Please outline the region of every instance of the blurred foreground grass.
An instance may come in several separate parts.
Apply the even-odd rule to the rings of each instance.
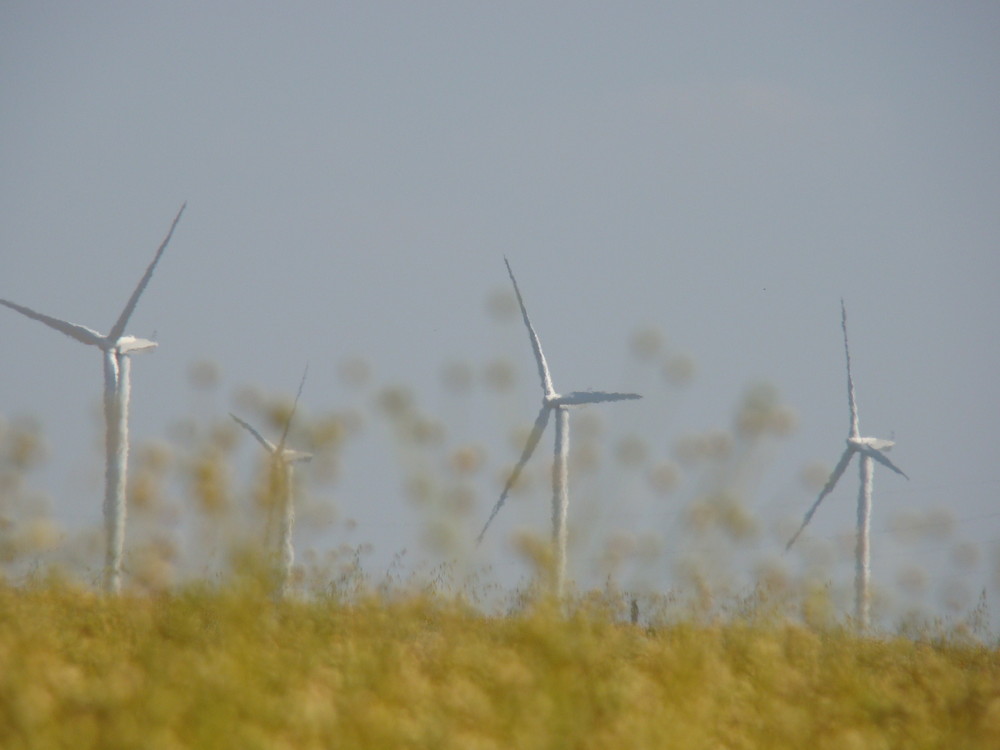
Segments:
[[[197,585],[159,594],[109,598],[59,581],[38,581],[15,587],[0,583],[0,748],[464,748],[1000,748],[1000,651],[959,639],[924,640],[892,636],[860,638],[844,627],[812,628],[747,615],[713,622],[631,626],[622,606],[594,596],[571,603],[566,613],[540,602],[505,615],[487,615],[451,596],[382,592],[274,603],[263,587],[235,581],[218,588]]]
[[[317,456],[296,485],[297,555],[292,599],[277,603],[273,596],[274,494],[267,463],[239,458],[241,434],[226,412],[232,408],[277,435],[287,428],[292,400],[245,388],[224,406],[213,365],[192,370],[192,408],[158,437],[132,448],[125,596],[107,599],[86,585],[100,580],[101,536],[97,528],[70,528],[57,517],[80,494],[97,498],[99,482],[51,500],[34,486],[46,454],[41,425],[31,419],[0,420],[0,750],[23,748],[784,748],[1000,748],[1000,646],[989,614],[1000,565],[950,533],[954,517],[909,511],[899,548],[907,554],[895,588],[889,564],[880,564],[876,603],[881,629],[860,638],[849,621],[850,576],[837,572],[837,545],[820,539],[798,567],[778,552],[830,470],[815,466],[762,500],[760,481],[778,443],[794,432],[794,412],[767,383],[751,386],[736,403],[732,425],[675,435],[670,422],[677,389],[691,380],[694,365],[647,330],[633,339],[635,371],[623,379],[648,396],[623,430],[610,430],[597,412],[574,415],[571,560],[576,570],[574,596],[559,608],[537,597],[553,561],[544,528],[513,532],[497,571],[472,541],[525,439],[515,367],[498,358],[483,365],[452,363],[442,370],[442,393],[427,395],[394,381],[378,382],[361,359],[344,365],[345,408],[299,411],[288,440]],[[536,458],[515,488],[522,517],[547,497],[551,465]],[[923,553],[923,544],[955,545],[957,570],[938,569]],[[945,582],[944,617],[926,601],[930,571]],[[390,562],[374,558],[361,538],[396,551]],[[419,549],[411,559],[388,529]],[[631,594],[636,591],[639,625],[630,624]],[[498,448],[494,433],[508,433],[509,446]],[[510,341],[524,345],[516,324]]]

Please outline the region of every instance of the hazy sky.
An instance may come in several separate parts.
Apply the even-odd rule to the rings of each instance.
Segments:
[[[450,428],[489,449],[491,473],[481,476],[467,526],[473,537],[499,491],[497,475],[520,451],[506,436],[532,421],[540,398],[527,338],[517,322],[500,326],[487,312],[487,299],[509,289],[502,256],[509,256],[560,389],[645,390],[645,402],[596,406],[608,439],[636,433],[664,460],[682,434],[728,428],[740,396],[751,383],[769,381],[798,416],[796,433],[775,444],[748,504],[753,512],[794,523],[816,495],[797,478],[806,465],[835,463],[848,427],[838,300],[847,302],[862,433],[898,440],[892,457],[912,481],[876,471],[874,527],[886,529],[900,511],[949,510],[956,522],[953,541],[974,541],[982,556],[960,572],[973,594],[1000,578],[1000,481],[996,473],[1000,189],[1000,6],[993,3],[501,3],[83,3],[9,1],[0,11],[0,296],[106,332],[113,322],[183,200],[188,210],[128,329],[137,336],[156,335],[160,349],[133,362],[133,439],[162,439],[175,418],[196,408],[186,372],[205,357],[219,362],[224,380],[210,408],[224,416],[234,387],[253,383],[266,393],[293,393],[304,363],[312,364],[302,406],[311,412],[349,408],[355,395],[338,382],[338,364],[354,356],[371,362],[376,384],[407,383],[427,409],[455,419]],[[97,524],[100,502],[100,355],[8,310],[0,310],[0,414],[37,416],[50,449],[39,487],[51,494],[54,514]],[[334,494],[339,513],[359,519],[354,539],[372,542],[386,554],[407,545],[418,522],[376,525],[375,519],[405,518],[401,471],[388,439],[373,428],[352,454]],[[508,358],[519,367],[517,391],[458,402],[440,393],[442,364]],[[664,387],[632,358],[628,344],[636,330],[653,327],[697,364],[697,378],[683,391]],[[548,493],[541,481],[498,516],[482,560],[500,562],[511,530],[533,526],[548,534]],[[816,515],[811,534],[821,537],[853,530],[857,474],[853,468]],[[875,535],[875,580],[891,587],[897,567],[934,560],[940,550],[911,546],[881,558]],[[666,528],[692,493],[629,507],[640,529]],[[600,477],[609,498],[624,494],[613,471]],[[541,473],[552,445],[547,435],[534,462]],[[761,542],[780,559],[779,532]],[[832,575],[849,586],[850,565]]]

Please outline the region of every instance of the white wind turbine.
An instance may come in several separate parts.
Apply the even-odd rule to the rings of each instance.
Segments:
[[[305,368],[291,411],[288,417],[280,440],[277,445],[267,440],[252,426],[230,412],[231,417],[254,437],[272,457],[272,477],[277,477],[278,485],[277,498],[280,504],[281,521],[278,540],[280,565],[279,572],[278,596],[284,598],[289,591],[292,568],[294,563],[294,551],[293,536],[295,515],[292,492],[293,482],[293,464],[311,461],[313,454],[294,450],[284,447],[289,430],[306,378],[308,367]]]
[[[505,257],[505,263],[514,288],[535,356],[543,392],[542,405],[521,456],[506,482],[501,494],[479,536],[476,543],[481,542],[490,524],[504,503],[513,485],[538,444],[552,412],[555,412],[555,446],[553,471],[552,536],[556,554],[555,567],[555,590],[557,597],[562,595],[564,584],[566,561],[568,489],[569,407],[587,404],[636,399],[642,398],[639,394],[592,391],[577,391],[562,395],[555,391],[547,364],[542,351],[539,339],[530,321],[519,289],[509,263]]]
[[[119,317],[108,334],[103,335],[89,328],[51,317],[1,298],[0,303],[71,337],[82,343],[96,347],[104,351],[104,405],[106,448],[105,493],[103,508],[106,548],[104,575],[104,588],[109,593],[116,594],[120,591],[125,527],[128,444],[128,412],[130,393],[130,355],[157,347],[156,342],[124,334],[124,329],[168,244],[185,208],[185,203],[177,213],[166,235]]]
[[[846,324],[846,309],[841,299],[843,331],[848,383],[848,396],[851,418],[850,429],[845,450],[815,502],[805,515],[803,522],[786,546],[786,552],[791,547],[809,522],[821,502],[832,490],[845,471],[855,453],[860,453],[860,488],[858,498],[857,521],[855,590],[855,606],[856,618],[859,628],[867,629],[870,617],[870,596],[869,592],[870,572],[870,526],[873,480],[873,461],[880,463],[907,479],[907,475],[890,461],[884,453],[894,445],[894,441],[890,440],[860,436],[858,413],[852,376]]]

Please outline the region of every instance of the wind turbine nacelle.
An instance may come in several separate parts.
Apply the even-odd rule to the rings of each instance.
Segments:
[[[868,437],[860,437],[856,438],[847,438],[848,445],[858,448],[868,448],[876,450],[888,450],[896,444],[891,440]]]
[[[117,350],[122,354],[131,354],[150,350],[158,346],[157,342],[132,336],[122,336],[116,343]]]
[[[544,400],[548,407],[574,407],[588,404],[637,399],[641,398],[640,394],[596,391],[576,391],[565,394],[554,394]]]

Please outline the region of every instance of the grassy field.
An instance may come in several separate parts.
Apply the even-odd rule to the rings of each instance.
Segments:
[[[849,620],[852,585],[832,568],[837,549],[805,551],[802,571],[774,553],[788,533],[756,517],[754,492],[770,444],[790,433],[790,412],[770,387],[751,388],[738,406],[733,429],[679,437],[673,446],[606,437],[598,420],[577,419],[571,461],[580,473],[577,538],[585,540],[572,554],[598,591],[576,591],[559,607],[538,596],[554,564],[546,529],[512,534],[512,558],[529,572],[517,583],[503,583],[469,547],[509,468],[469,436],[450,433],[403,387],[371,388],[358,396],[359,410],[298,415],[293,443],[317,454],[297,486],[296,510],[301,529],[292,598],[276,602],[268,566],[273,557],[275,495],[266,463],[239,461],[240,432],[220,404],[167,430],[171,437],[135,447],[131,471],[125,595],[98,595],[103,546],[99,530],[64,528],[50,511],[70,499],[47,500],[32,484],[46,454],[40,428],[33,421],[0,423],[0,749],[319,748],[797,748],[1000,748],[1000,649],[984,586],[977,606],[967,583],[972,562],[946,579],[951,605],[930,607],[926,572],[909,564],[902,579],[883,563],[876,605],[880,630],[861,638]],[[374,563],[358,542],[379,527],[362,524],[357,537],[349,513],[358,499],[346,494],[339,509],[329,493],[345,468],[344,449],[375,434],[390,439],[406,500],[416,512],[410,531],[432,555]],[[669,507],[672,515],[631,532],[585,520],[589,486],[626,506],[632,494],[649,509]],[[259,398],[237,408],[279,435],[286,426],[291,400]],[[961,539],[917,529],[905,547],[917,561],[918,545],[960,545]],[[528,489],[547,494],[550,466],[540,460],[526,471]],[[616,586],[639,592],[639,623],[630,623],[630,597]],[[927,528],[948,527],[928,516]],[[891,581],[906,583],[902,598]]]
[[[844,628],[815,629],[753,619],[637,626],[606,606],[579,603],[562,613],[542,602],[514,614],[488,616],[452,598],[401,593],[274,603],[261,588],[234,583],[218,590],[199,586],[161,595],[106,598],[74,585],[42,582],[16,587],[0,584],[0,748],[382,748],[1000,748],[1000,651],[970,642],[889,637],[860,638]]]

